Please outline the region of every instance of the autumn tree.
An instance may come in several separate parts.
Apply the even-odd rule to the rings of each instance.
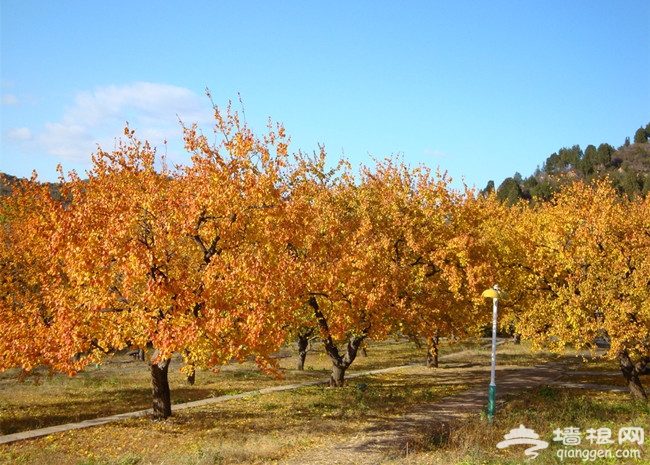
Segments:
[[[92,357],[87,360],[81,360],[75,355],[90,348],[93,342],[93,326],[74,308],[82,303],[69,286],[71,278],[63,263],[55,258],[60,257],[65,243],[61,222],[66,213],[65,203],[53,198],[48,187],[39,183],[35,173],[30,180],[22,180],[13,187],[11,195],[2,199],[0,218],[0,324],[3,329],[3,335],[0,339],[0,372],[12,367],[21,367],[25,376],[41,364],[71,374],[82,368]]]
[[[185,129],[186,148],[192,152],[192,165],[184,170],[179,181],[184,197],[191,199],[181,224],[201,256],[198,270],[199,280],[194,292],[201,310],[217,312],[207,317],[207,321],[215,321],[222,314],[228,314],[227,327],[236,328],[239,334],[225,356],[195,352],[195,363],[211,366],[235,358],[241,361],[253,354],[261,365],[273,367],[276,362],[268,357],[286,340],[288,330],[293,326],[301,304],[294,291],[290,272],[291,256],[286,252],[291,232],[291,228],[285,228],[286,204],[290,194],[288,156],[289,139],[281,125],[269,123],[267,134],[260,138],[229,109],[224,116],[216,109],[216,135],[223,137],[220,145],[210,145],[206,136],[198,133],[195,127]],[[222,339],[222,330],[209,330],[217,341]]]
[[[298,154],[297,167],[291,178],[292,189],[288,203],[285,229],[292,234],[287,242],[287,254],[292,260],[292,266],[285,271],[295,284],[294,293],[303,301],[301,325],[304,331],[314,330],[319,336],[332,363],[331,386],[343,386],[345,372],[354,360],[363,340],[371,334],[372,322],[368,317],[374,308],[367,270],[364,268],[363,249],[367,241],[352,176],[344,163],[332,171],[326,169],[326,152],[322,149],[312,156],[302,153]],[[346,342],[345,348],[340,351],[338,345],[342,342]]]
[[[650,361],[650,317],[648,277],[650,273],[650,218],[647,201],[623,201],[605,180],[592,185],[577,183],[563,189],[551,203],[539,204],[533,209],[519,212],[518,235],[510,244],[517,247],[521,265],[518,271],[519,287],[526,290],[527,300],[518,309],[518,328],[524,337],[530,339],[538,346],[545,344],[558,351],[568,344],[595,351],[595,338],[600,337],[610,342],[606,356],[617,361],[634,398],[646,398],[639,376]]]
[[[354,179],[345,167],[332,171],[325,170],[325,154],[323,150],[311,160],[303,159],[292,189],[289,210],[295,234],[290,244],[291,253],[295,257],[296,279],[304,288],[302,294],[313,319],[305,326],[317,328],[332,363],[331,386],[343,385],[345,372],[353,362],[365,338],[381,340],[404,329],[404,323],[410,300],[419,292],[419,274],[426,274],[426,265],[412,253],[411,243],[422,233],[417,227],[434,228],[420,220],[415,226],[413,221],[421,218],[418,213],[422,199],[415,194],[418,190],[436,189],[436,194],[425,194],[435,211],[436,195],[444,195],[447,179],[434,176],[424,166],[411,170],[395,158],[376,162],[374,166],[361,166],[358,179]],[[444,225],[445,219],[440,209],[438,223]]]
[[[450,187],[450,179],[443,173],[435,173],[422,165],[411,169],[397,158],[379,161],[371,168],[362,168],[358,188],[360,204],[371,239],[364,249],[374,276],[374,289],[381,289],[381,299],[390,311],[383,315],[384,327],[408,335],[415,340],[426,338],[428,347],[428,364],[436,365],[439,337],[462,337],[476,334],[481,325],[481,314],[485,314],[485,307],[473,305],[480,300],[481,287],[490,282],[490,277],[482,265],[489,257],[482,239],[480,224],[487,210],[474,203],[485,199],[469,189],[464,192],[453,191]]]
[[[457,339],[476,336],[489,321],[489,312],[480,296],[483,290],[497,283],[495,273],[496,266],[495,249],[486,230],[486,221],[494,214],[493,209],[506,209],[493,194],[486,196],[467,188],[463,191],[453,191],[443,181],[420,189],[420,220],[413,223],[418,226],[413,235],[412,248],[415,254],[419,277],[415,281],[420,287],[411,299],[408,325],[414,325],[418,333],[426,336],[428,349],[427,366],[437,366],[439,336]]]
[[[215,107],[217,143],[210,144],[196,127],[185,128],[185,145],[193,156],[189,167],[169,170],[147,143],[141,143],[127,126],[125,138],[111,154],[100,150],[93,158],[93,167],[84,181],[73,172],[65,182],[70,202],[64,205],[41,196],[33,214],[27,197],[18,197],[10,202],[20,213],[7,220],[3,240],[10,241],[31,224],[34,231],[20,248],[31,247],[37,260],[3,266],[3,281],[10,290],[23,286],[12,281],[11,270],[23,266],[30,269],[30,281],[44,283],[30,292],[34,302],[5,298],[1,304],[23,318],[4,312],[10,329],[25,340],[24,331],[42,328],[48,339],[29,350],[38,351],[44,345],[66,348],[45,359],[19,355],[14,347],[3,348],[4,367],[20,364],[27,367],[42,363],[71,372],[113,350],[129,346],[144,348],[150,343],[156,349],[151,360],[154,417],[165,418],[172,414],[167,370],[173,353],[183,356],[188,372],[254,356],[261,367],[272,370],[276,363],[268,356],[282,344],[295,309],[285,282],[278,278],[285,267],[287,239],[278,227],[287,190],[283,176],[288,140],[281,125],[272,128],[260,139],[229,109],[224,115]],[[48,239],[53,247],[35,247]]]

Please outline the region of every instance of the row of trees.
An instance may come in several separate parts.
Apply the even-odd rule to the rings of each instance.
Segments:
[[[650,123],[645,127],[640,127],[635,133],[633,145],[627,137],[625,144],[617,149],[605,142],[597,146],[590,144],[584,150],[578,145],[562,148],[548,157],[540,169],[538,168],[534,174],[524,179],[519,173],[505,179],[496,190],[498,198],[502,201],[512,205],[523,199],[532,202],[550,200],[555,193],[566,185],[578,181],[587,183],[608,178],[619,194],[628,198],[645,197],[650,191],[650,131]],[[490,182],[484,191],[495,191],[494,181]]]
[[[0,370],[18,366],[28,371],[42,364],[72,375],[117,348],[154,346],[151,368],[155,417],[172,415],[167,374],[172,354],[182,355],[187,373],[253,357],[262,369],[277,373],[273,354],[288,340],[318,334],[332,363],[331,386],[343,386],[344,376],[365,339],[381,340],[398,333],[416,339],[427,338],[432,359],[440,336],[477,334],[490,319],[490,308],[479,295],[497,282],[513,297],[503,308],[501,324],[540,344],[590,346],[597,335],[611,338],[610,357],[617,357],[635,396],[646,396],[637,376],[649,360],[650,217],[646,201],[621,201],[607,184],[576,185],[548,205],[507,207],[493,195],[453,190],[447,177],[423,167],[412,169],[391,158],[353,172],[345,161],[329,169],[324,148],[313,154],[289,154],[289,140],[282,125],[269,124],[266,134],[257,137],[230,107],[224,113],[215,107],[215,144],[195,127],[184,127],[185,145],[192,158],[187,166],[170,168],[127,127],[123,142],[111,153],[99,151],[87,179],[61,173],[61,198],[53,198],[48,187],[24,180],[2,204],[0,261]]]

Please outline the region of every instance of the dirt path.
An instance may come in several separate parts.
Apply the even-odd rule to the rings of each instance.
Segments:
[[[460,394],[445,398],[433,403],[420,405],[399,416],[384,420],[366,427],[354,437],[344,441],[316,447],[288,458],[280,463],[284,465],[327,465],[334,464],[377,465],[388,457],[396,457],[405,449],[407,442],[416,435],[437,424],[444,423],[478,413],[487,405],[487,394],[489,379],[489,368],[477,375],[484,378],[484,384],[470,389]],[[536,367],[502,367],[497,369],[497,399],[502,398],[504,394],[515,391],[535,387],[553,382],[563,375],[560,365],[545,365]]]
[[[454,368],[441,371],[441,385],[448,384],[466,383],[469,376],[470,384],[482,383],[479,387],[471,388],[463,393],[434,403],[421,405],[397,417],[375,422],[362,430],[355,437],[338,444],[331,444],[327,447],[316,447],[302,455],[293,457],[282,463],[291,464],[345,464],[374,464],[379,463],[378,459],[390,451],[399,451],[415,433],[430,424],[450,421],[466,415],[479,412],[487,404],[487,388],[489,377],[489,366],[474,366],[470,369],[462,368],[464,379],[449,380],[447,376],[456,377]],[[559,368],[541,367],[527,368],[502,366],[498,368],[497,382],[499,395],[515,390],[553,382],[562,374]],[[149,415],[151,409],[106,417],[0,436],[0,444],[35,438],[59,432],[96,426],[112,422]],[[181,409],[196,407],[227,401],[249,396],[299,388],[305,386],[327,383],[328,379],[280,386],[231,395],[227,395],[172,406],[174,411]],[[412,365],[393,367],[352,374],[346,377],[348,381],[358,377],[408,368]],[[440,357],[441,361],[445,360],[452,361],[466,351]]]

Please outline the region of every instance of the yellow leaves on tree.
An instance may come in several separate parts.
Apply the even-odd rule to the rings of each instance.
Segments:
[[[152,346],[157,350],[151,365],[158,417],[171,415],[165,374],[173,352],[183,355],[190,371],[252,357],[265,369],[274,369],[273,354],[293,331],[321,335],[333,364],[332,385],[340,385],[364,338],[383,339],[396,332],[436,342],[438,337],[472,335],[491,320],[481,292],[497,283],[511,295],[502,308],[501,323],[536,343],[592,347],[596,337],[608,340],[633,390],[640,371],[650,360],[650,285],[650,212],[647,200],[622,201],[607,184],[573,184],[545,205],[505,207],[492,195],[478,195],[473,189],[451,190],[449,177],[424,167],[410,168],[394,157],[360,169],[357,177],[345,160],[330,170],[324,148],[312,155],[289,155],[289,139],[282,125],[269,123],[266,134],[258,137],[229,106],[224,113],[215,107],[214,143],[195,126],[184,127],[185,147],[192,157],[188,166],[170,169],[148,143],[139,141],[127,125],[123,140],[112,153],[98,151],[86,180],[73,173],[62,179],[60,199],[34,180],[22,182],[2,204],[0,264],[0,369],[21,365],[26,371],[43,364],[71,374],[116,348]]]
[[[518,284],[513,284],[513,288],[519,288],[522,298],[517,314],[519,329],[524,337],[540,343],[550,342],[558,350],[568,343],[580,348],[595,349],[597,339],[609,345],[608,356],[619,359],[621,366],[631,364],[635,366],[626,377],[633,394],[639,397],[645,397],[637,377],[650,360],[650,280],[650,219],[647,200],[623,201],[606,181],[592,185],[576,183],[559,193],[553,201],[521,212],[513,245]]]

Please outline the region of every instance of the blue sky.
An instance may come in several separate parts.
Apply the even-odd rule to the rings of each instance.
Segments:
[[[552,153],[565,146],[609,143],[617,147],[650,121],[650,3],[646,0],[453,1],[259,2],[113,0],[101,2],[80,1],[0,0],[2,121],[1,126],[0,171],[25,178],[35,169],[42,180],[56,180],[55,165],[84,172],[98,144],[111,151],[127,120],[139,136],[155,144],[169,140],[168,157],[172,162],[186,162],[178,119],[211,130],[211,107],[204,90],[209,88],[218,106],[242,97],[248,124],[261,133],[269,118],[282,123],[292,137],[291,150],[313,151],[323,143],[332,161],[344,156],[356,165],[399,153],[412,166],[422,163],[446,171],[456,180],[483,188],[491,178],[498,184],[516,171],[527,177]]]

